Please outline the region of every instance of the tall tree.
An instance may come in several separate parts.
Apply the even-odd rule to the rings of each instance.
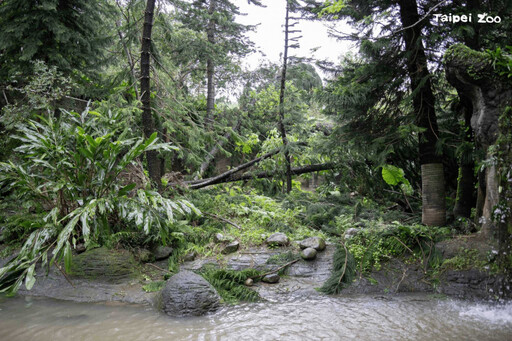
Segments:
[[[155,0],[147,0],[144,17],[141,50],[141,58],[140,67],[141,71],[140,84],[142,111],[142,121],[144,134],[148,139],[156,130],[151,105],[150,67],[151,61],[151,38],[155,5]],[[149,175],[152,181],[159,186],[161,185],[161,175],[162,177],[161,163],[155,150],[148,150],[146,154]]]
[[[98,0],[5,0],[0,3],[0,66],[0,83],[10,82],[14,76],[21,72],[25,76],[30,75],[32,68],[31,61],[38,60],[44,61],[48,66],[57,67],[58,71],[70,76],[75,69],[85,73],[92,71],[94,66],[96,71],[104,56],[103,48],[107,42],[104,30],[104,13],[109,11],[107,2]]]
[[[198,52],[196,58],[206,64],[206,78],[207,94],[205,124],[210,130],[213,126],[215,111],[215,102],[216,90],[220,77],[220,73],[228,71],[233,59],[243,57],[251,51],[252,44],[245,34],[254,27],[241,24],[236,21],[236,16],[241,14],[238,7],[229,0],[196,0],[190,1],[176,0],[174,2],[178,10],[178,19],[189,29],[206,35],[206,41],[197,40],[194,44],[203,46]],[[250,0],[250,3],[261,6],[260,1]]]
[[[417,120],[417,125],[424,130],[419,133],[419,155],[421,167],[422,185],[422,222],[427,225],[444,225],[446,221],[444,174],[441,157],[436,151],[436,144],[439,139],[439,132],[435,108],[435,99],[432,89],[431,77],[428,67],[422,37],[422,28],[416,0],[399,0],[400,18],[402,23],[407,63],[407,68],[411,83],[411,90],[413,98],[413,106]]]
[[[289,49],[298,47],[297,41],[299,37],[290,38],[290,34],[300,31],[292,29],[298,23],[296,22],[290,23],[290,12],[292,12],[296,9],[297,3],[293,0],[287,0],[285,13],[284,34],[284,48],[280,84],[279,107],[279,129],[283,143],[286,173],[286,189],[287,193],[290,193],[292,187],[291,170],[291,163],[290,154],[288,148],[288,142],[285,125],[285,101],[286,79],[288,63],[288,53]]]

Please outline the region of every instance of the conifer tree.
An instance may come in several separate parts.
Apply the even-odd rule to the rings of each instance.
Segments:
[[[109,11],[107,2],[98,0],[5,0],[0,3],[0,66],[0,84],[12,81],[12,77],[19,73],[28,76],[32,69],[32,61],[41,60],[51,67],[55,67],[65,75],[71,75],[74,69],[83,72],[97,70],[103,58],[103,48],[106,42],[103,30],[104,14]]]

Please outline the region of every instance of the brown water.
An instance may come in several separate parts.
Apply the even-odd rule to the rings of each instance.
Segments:
[[[267,302],[226,307],[214,314],[205,317],[183,318],[171,318],[153,310],[149,307],[100,304],[80,304],[46,299],[28,298],[0,299],[0,340],[12,341],[23,340],[51,341],[108,340],[292,340],[478,340],[512,340],[512,303],[501,305],[434,299],[426,295],[407,295],[384,297],[361,296],[353,297],[320,297],[308,299],[296,299],[280,302]]]

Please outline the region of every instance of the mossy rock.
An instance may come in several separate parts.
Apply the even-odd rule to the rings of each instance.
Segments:
[[[88,279],[103,281],[110,283],[120,283],[127,280],[135,278],[139,273],[139,268],[132,254],[125,250],[110,250],[104,247],[85,251],[87,252],[74,256],[72,260],[71,275]]]

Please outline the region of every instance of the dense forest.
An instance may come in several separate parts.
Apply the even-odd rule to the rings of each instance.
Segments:
[[[433,281],[445,269],[477,267],[491,274],[507,274],[512,268],[512,45],[512,3],[508,0],[337,0],[333,1],[283,0],[283,37],[280,63],[265,61],[253,69],[242,62],[258,48],[248,37],[258,27],[240,23],[241,14],[236,0],[5,0],[0,2],[0,252],[8,261],[0,270],[0,292],[16,293],[23,284],[29,290],[36,282],[36,265],[55,266],[66,276],[77,272],[73,260],[78,254],[99,248],[128,250],[144,263],[144,251],[160,246],[172,247],[167,272],[176,273],[181,262],[192,257],[222,256],[224,244],[236,242],[236,249],[262,245],[271,234],[280,231],[295,241],[316,235],[337,246],[332,277],[320,290],[333,294],[395,257],[405,257],[421,266]],[[330,31],[339,41],[351,41],[357,49],[350,53],[340,50],[341,59],[336,63],[295,55],[303,34],[297,27],[301,21],[344,22],[351,28],[349,32]],[[443,259],[433,246],[440,240],[463,238],[484,247],[482,253],[467,249],[451,259]],[[241,290],[223,293],[227,298],[251,300],[253,295]],[[250,271],[240,276],[229,272],[222,277],[243,282],[258,275]],[[266,0],[247,0],[253,8],[265,6]],[[213,280],[219,273],[210,271],[203,274]],[[290,264],[296,256],[292,255],[282,263]]]

